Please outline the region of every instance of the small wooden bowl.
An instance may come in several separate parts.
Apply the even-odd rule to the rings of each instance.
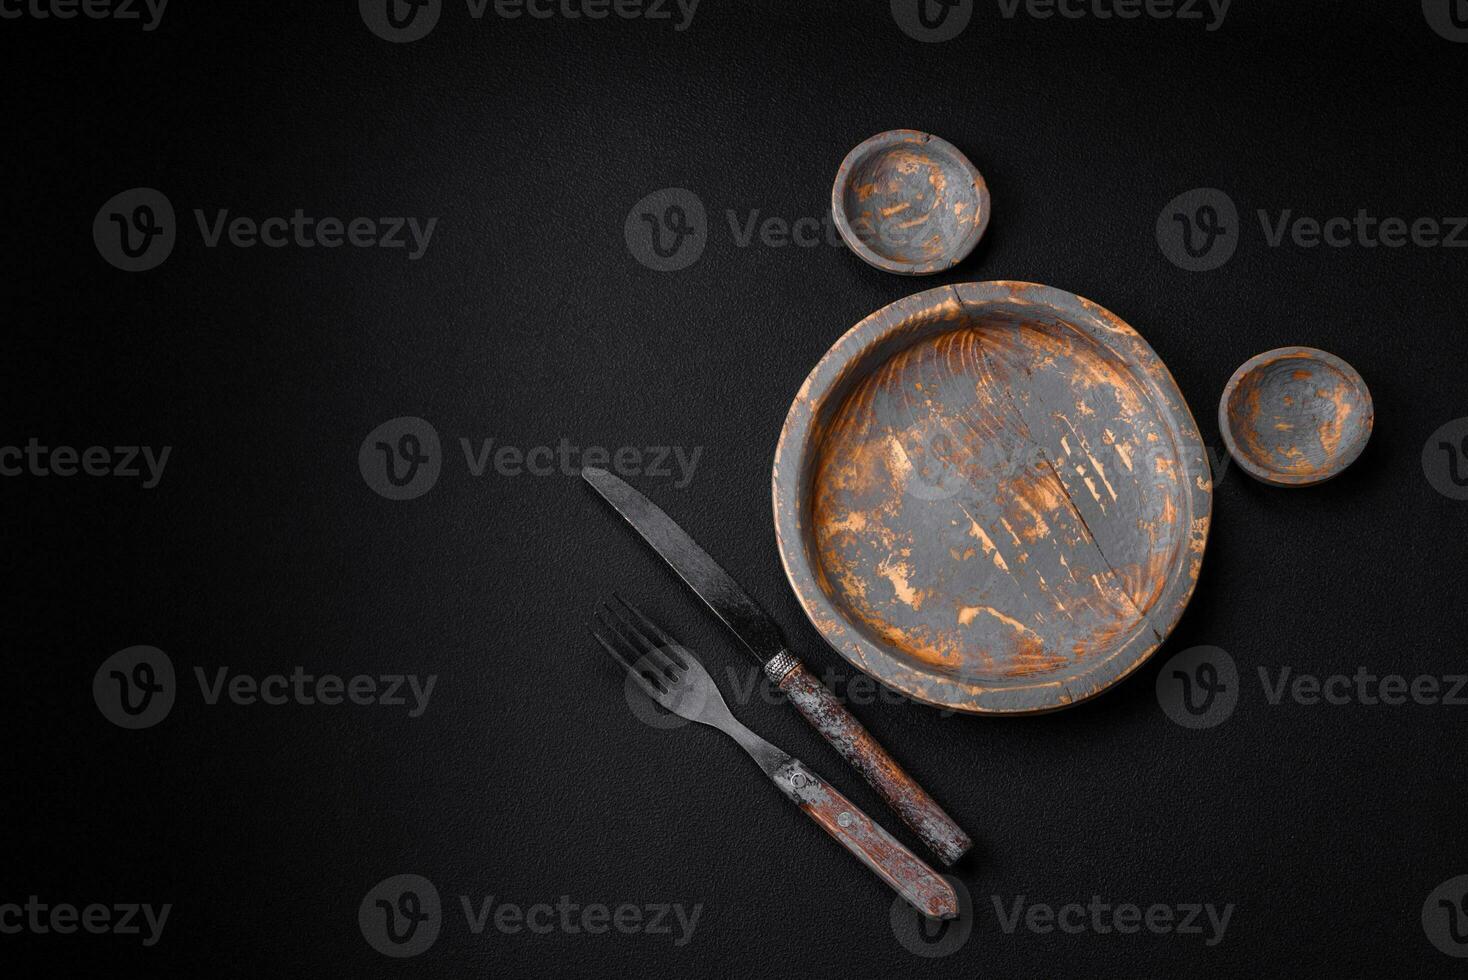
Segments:
[[[1374,409],[1370,391],[1357,371],[1337,356],[1310,347],[1285,347],[1261,353],[1239,366],[1226,385],[1219,406],[1219,424],[1226,447],[1235,461],[1252,477],[1274,486],[1295,487],[1317,484],[1338,475],[1360,455],[1369,440],[1374,426]]]
[[[960,150],[941,138],[913,130],[892,130],[873,136],[852,149],[839,168],[832,191],[832,212],[837,227],[846,244],[867,263],[890,273],[915,276],[932,274],[951,268],[972,252],[986,229],[990,216],[990,195],[982,175]]]
[[[862,321],[839,340],[811,372],[791,406],[777,449],[772,484],[780,558],[797,597],[816,630],[855,667],[916,700],[966,713],[1029,713],[1058,709],[1093,697],[1137,669],[1163,641],[1184,610],[1199,574],[1210,522],[1213,485],[1200,433],[1166,366],[1130,326],[1097,304],[1058,289],[1015,281],[941,286],[898,301]]]

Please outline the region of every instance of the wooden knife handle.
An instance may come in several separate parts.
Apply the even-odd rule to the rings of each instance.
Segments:
[[[922,914],[938,919],[953,919],[960,913],[957,894],[951,885],[831,786],[797,760],[790,759],[771,776],[790,799]]]
[[[793,656],[786,652],[770,661],[765,668],[807,720],[880,794],[902,819],[946,865],[951,864],[970,848],[972,841],[929,795],[902,768],[861,724],[811,672]]]

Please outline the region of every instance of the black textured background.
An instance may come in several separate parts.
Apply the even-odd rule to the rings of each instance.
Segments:
[[[885,3],[703,0],[688,31],[640,20],[473,20],[452,0],[430,37],[396,46],[369,34],[353,5],[174,3],[154,33],[116,22],[3,20],[3,444],[174,446],[159,488],[112,479],[6,477],[5,781],[0,901],[174,903],[159,945],[114,936],[0,935],[0,961],[20,975],[487,976],[851,975],[1054,976],[1449,975],[1463,967],[1430,946],[1418,918],[1428,892],[1467,869],[1463,707],[1268,706],[1255,670],[1287,664],[1299,672],[1451,673],[1463,669],[1467,507],[1432,490],[1418,460],[1429,433],[1468,411],[1464,251],[1266,248],[1254,211],[1421,217],[1464,214],[1467,49],[1430,31],[1417,4],[1236,1],[1220,31],[1178,21],[1006,20],[986,1],[959,39],[922,45],[899,31]],[[978,906],[974,936],[949,958],[918,960],[893,937],[890,893],[763,783],[734,746],[708,730],[661,733],[638,722],[583,627],[594,602],[613,588],[642,603],[721,671],[741,656],[700,606],[577,479],[468,475],[457,442],[704,447],[692,485],[637,480],[768,607],[814,670],[853,674],[808,626],[782,579],[769,514],[769,461],[790,398],[816,359],[848,326],[895,298],[944,282],[1005,278],[1045,282],[1094,299],[1132,323],[1168,363],[1212,447],[1217,397],[1233,368],[1259,350],[1296,343],[1326,347],[1359,367],[1376,397],[1376,436],[1349,474],[1316,490],[1270,490],[1231,468],[1219,479],[1208,560],[1191,609],[1155,661],[1099,700],[1053,716],[992,721],[879,702],[856,712],[978,841],[960,873]],[[866,136],[895,126],[932,130],[963,148],[989,180],[995,215],[985,242],[952,274],[910,282],[869,269],[841,247],[736,247],[724,213],[821,217],[842,155]],[[440,675],[429,710],[204,705],[192,668]],[[441,217],[429,251],[203,248],[194,207],[238,213]],[[457,895],[511,902],[704,903],[691,943],[663,936],[468,933]],[[992,896],[1038,902],[1235,903],[1223,943],[1190,936],[1002,933]],[[435,947],[412,961],[386,960],[362,940],[355,910],[371,885],[401,871],[427,875],[444,895],[446,921]],[[180,241],[169,261],[145,275],[116,271],[93,248],[91,219],[109,196],[139,184],[163,190],[179,213]],[[92,703],[91,676],[105,657],[134,643],[161,647],[181,673],[179,702],[161,725],[138,733],[111,726]],[[1238,663],[1245,691],[1231,720],[1206,732],[1180,729],[1160,711],[1153,686],[1165,657],[1199,643],[1225,647]],[[1179,192],[1223,188],[1244,214],[1244,242],[1223,270],[1192,275],[1167,262],[1153,235],[1159,211]],[[628,254],[622,224],[634,202],[665,186],[694,190],[713,223],[703,258],[681,273],[651,272]],[[415,501],[388,502],[363,485],[356,451],[373,427],[404,414],[431,421],[447,455],[438,485]],[[896,818],[790,710],[759,700],[739,713],[896,831]]]

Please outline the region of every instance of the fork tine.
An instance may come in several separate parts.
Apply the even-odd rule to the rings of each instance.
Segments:
[[[633,666],[639,666],[661,682],[663,676],[655,669],[651,669],[641,646],[634,637],[630,637],[627,630],[604,604],[596,609],[596,621],[615,646],[624,663]]]
[[[647,630],[653,634],[657,641],[661,651],[681,669],[686,669],[687,664],[679,650],[679,644],[639,609],[634,605],[614,592],[613,599],[636,617]]]
[[[654,647],[646,645],[638,635],[625,623],[603,611],[601,621],[605,630],[619,643],[624,654],[655,680],[660,687],[666,687],[673,683],[674,677],[670,666]]]
[[[671,681],[671,677],[657,660],[643,646],[616,617],[610,614],[609,608],[605,604],[596,611],[596,620],[606,634],[616,646],[627,669],[637,669],[661,690],[667,688]]]
[[[630,663],[620,651],[599,632],[592,630],[592,635],[613,659],[624,668],[646,694],[655,701],[660,701],[661,691],[655,688],[653,684],[643,673]]]
[[[608,625],[617,631],[640,655],[640,659],[644,660],[671,679],[675,679],[682,667],[672,661],[655,640],[648,637],[624,614],[611,604],[607,604],[602,608],[611,614]]]

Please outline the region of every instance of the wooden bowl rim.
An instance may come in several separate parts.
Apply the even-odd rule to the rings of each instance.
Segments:
[[[1225,386],[1218,407],[1219,428],[1226,448],[1232,459],[1250,476],[1269,485],[1288,488],[1318,485],[1337,476],[1357,460],[1364,450],[1374,430],[1374,404],[1369,388],[1354,367],[1338,356],[1318,348],[1303,346],[1286,346],[1262,352],[1248,359],[1234,371]],[[1345,378],[1361,395],[1366,412],[1366,419],[1359,436],[1344,452],[1338,453],[1334,465],[1312,474],[1289,474],[1263,466],[1242,451],[1237,442],[1228,408],[1232,396],[1244,379],[1265,365],[1286,358],[1296,358],[1319,362],[1332,368]]]
[[[1165,641],[1194,593],[1210,530],[1213,487],[1208,458],[1196,421],[1165,363],[1132,327],[1095,302],[1053,287],[1015,280],[946,285],[905,297],[869,315],[836,341],[810,372],[791,405],[777,445],[772,476],[772,495],[778,551],[785,574],[807,618],[828,644],[856,668],[915,701],[974,715],[1034,714],[1063,709],[1096,696],[1139,669]],[[997,686],[951,678],[918,669],[886,647],[870,640],[820,588],[803,530],[810,502],[801,496],[802,472],[819,450],[811,443],[822,406],[836,387],[848,381],[849,369],[873,346],[907,325],[993,303],[1037,307],[1098,343],[1131,366],[1138,384],[1147,390],[1172,432],[1179,459],[1191,465],[1183,496],[1190,512],[1180,517],[1185,546],[1142,627],[1110,654],[1069,675],[1039,679],[1032,683]]]
[[[947,140],[927,132],[909,129],[895,129],[879,133],[865,140],[849,151],[839,168],[833,183],[831,205],[833,219],[840,235],[850,249],[871,266],[893,274],[912,276],[930,275],[950,269],[971,254],[986,231],[991,213],[990,192],[981,173],[963,152]],[[856,166],[873,153],[903,143],[920,143],[934,151],[934,155],[946,155],[959,164],[969,178],[974,188],[979,216],[963,239],[943,255],[920,263],[904,262],[879,254],[863,241],[851,226],[844,207],[844,191]]]

